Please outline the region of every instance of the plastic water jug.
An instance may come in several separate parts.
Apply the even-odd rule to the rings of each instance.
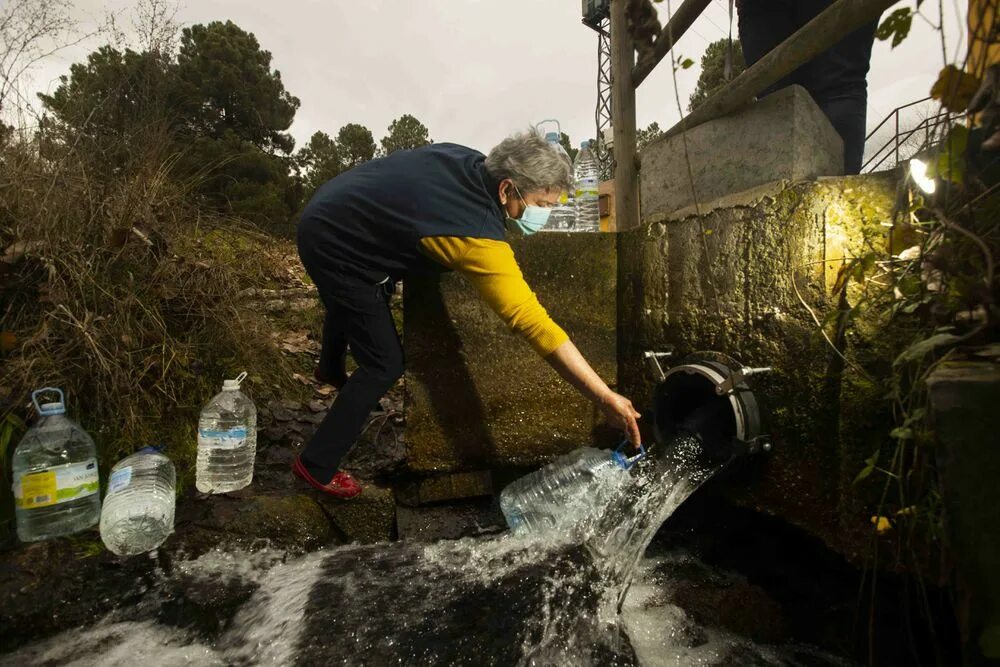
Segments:
[[[111,470],[100,519],[100,533],[105,546],[116,555],[129,556],[150,551],[160,546],[174,530],[176,475],[173,463],[155,447],[146,447],[118,462]]]
[[[246,487],[252,482],[256,447],[256,427],[257,415],[255,406],[240,390],[240,384],[247,377],[245,372],[235,379],[225,380],[221,392],[212,398],[201,412],[198,431],[198,446],[196,466],[196,489],[204,493],[227,493]]]
[[[564,231],[572,229],[576,222],[576,212],[573,202],[573,186],[566,192],[561,195],[557,205],[553,207],[547,223],[541,231]],[[557,128],[555,132],[550,131],[545,133],[545,140],[570,164],[569,155],[560,143],[561,133],[561,128],[557,120],[553,119],[540,121],[535,127],[537,131],[543,124],[554,124]]]
[[[599,167],[596,159],[590,149],[590,141],[583,141],[574,163],[575,194],[574,199],[576,224],[573,231],[599,231],[600,227],[599,198]]]
[[[559,458],[542,468],[508,485],[500,495],[500,506],[508,525],[515,534],[533,533],[556,530],[571,530],[588,521],[598,518],[605,508],[632,480],[628,470],[646,454],[642,446],[638,455],[629,458],[623,451],[627,443],[623,442],[615,451],[584,447]]]
[[[98,466],[94,442],[82,428],[67,416],[63,392],[57,388],[43,388],[32,393],[32,401],[41,418],[23,437],[15,450],[12,463],[13,481],[12,488],[15,501],[15,515],[18,537],[24,542],[37,541],[75,533],[93,526],[99,521],[101,509]],[[44,393],[54,393],[60,397],[57,402],[38,404],[38,397]]]

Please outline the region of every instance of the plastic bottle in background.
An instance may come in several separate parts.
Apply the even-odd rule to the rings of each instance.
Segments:
[[[576,223],[574,231],[599,231],[600,227],[599,200],[599,166],[593,153],[590,149],[590,141],[583,141],[574,163],[575,195],[574,199]]]
[[[202,493],[224,493],[234,491],[249,485],[252,480],[256,448],[256,407],[239,389],[247,374],[242,372],[238,378],[224,381],[222,392],[213,397],[201,412],[198,431],[198,447],[196,467],[196,488]]]
[[[97,458],[93,440],[77,423],[67,417],[63,392],[56,388],[43,388],[32,393],[32,400],[41,418],[23,437],[15,450],[12,463],[13,481],[12,488],[15,499],[15,516],[18,536],[23,542],[37,541],[70,534],[92,527],[100,518],[101,507]],[[46,392],[58,393],[59,401],[39,405],[38,396]]]
[[[100,517],[100,532],[103,542],[110,551],[121,556],[131,556],[150,551],[160,546],[174,530],[176,473],[173,463],[154,447],[146,447],[120,461],[112,468]]]
[[[573,193],[568,191],[561,196],[557,205],[553,207],[549,220],[542,231],[563,231],[572,230],[576,224],[576,210],[572,199]],[[560,135],[556,132],[548,132],[545,136],[546,140],[569,162],[570,158],[560,143]]]
[[[617,450],[611,451],[585,447],[557,459],[544,467],[509,484],[500,494],[500,507],[509,526],[515,534],[535,533],[558,530],[569,531],[590,520],[596,519],[607,505],[632,479],[628,469],[646,454],[643,448],[637,456],[630,458],[623,454],[624,443]]]

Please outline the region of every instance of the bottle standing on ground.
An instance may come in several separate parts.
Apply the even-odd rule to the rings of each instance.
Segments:
[[[597,519],[605,508],[632,479],[628,470],[646,454],[643,448],[637,456],[629,458],[622,451],[624,444],[614,451],[584,447],[557,459],[544,467],[509,484],[500,494],[500,507],[509,526],[515,534],[536,533],[557,530],[570,530],[589,520]]]
[[[599,166],[591,150],[589,141],[583,141],[574,163],[575,192],[574,199],[576,224],[573,230],[577,231],[599,231],[600,227],[599,200]]]
[[[112,468],[102,509],[100,523],[101,538],[108,549],[119,556],[130,556],[150,551],[161,545],[173,530],[175,511],[175,497],[176,475],[173,463],[154,447],[146,447],[120,461]]]
[[[78,424],[66,416],[63,392],[55,387],[33,391],[32,400],[41,418],[22,438],[13,455],[13,494],[15,498],[15,514],[18,537],[25,542],[42,540],[72,534],[95,525],[100,517],[101,508],[96,450],[92,439]],[[56,392],[60,396],[58,402],[39,405],[38,396],[45,392]]]
[[[572,230],[576,224],[576,212],[572,199],[573,195],[572,188],[561,195],[556,206],[552,207],[548,222],[541,231],[561,231]],[[559,132],[549,132],[544,136],[550,145],[570,162],[569,156],[559,141]]]
[[[213,397],[201,412],[198,431],[198,447],[196,469],[196,489],[204,493],[223,493],[235,491],[248,485],[252,482],[256,447],[256,407],[239,389],[247,374],[242,372],[238,378],[224,381],[222,392]]]

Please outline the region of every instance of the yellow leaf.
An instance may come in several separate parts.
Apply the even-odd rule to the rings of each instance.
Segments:
[[[888,518],[884,516],[871,516],[871,522],[875,527],[877,534],[883,534],[891,530],[892,526]]]
[[[960,112],[965,111],[980,85],[980,80],[975,76],[964,71],[952,65],[948,65],[940,71],[937,81],[933,85],[930,92],[933,99],[939,100],[946,109],[953,112]]]

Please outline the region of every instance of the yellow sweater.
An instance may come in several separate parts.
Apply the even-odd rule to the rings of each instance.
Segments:
[[[568,340],[568,336],[549,316],[525,281],[509,244],[503,241],[462,237],[435,236],[423,238],[420,243],[423,252],[437,262],[464,275],[473,285],[487,304],[498,314],[511,329],[524,336],[539,355],[546,356]]]

